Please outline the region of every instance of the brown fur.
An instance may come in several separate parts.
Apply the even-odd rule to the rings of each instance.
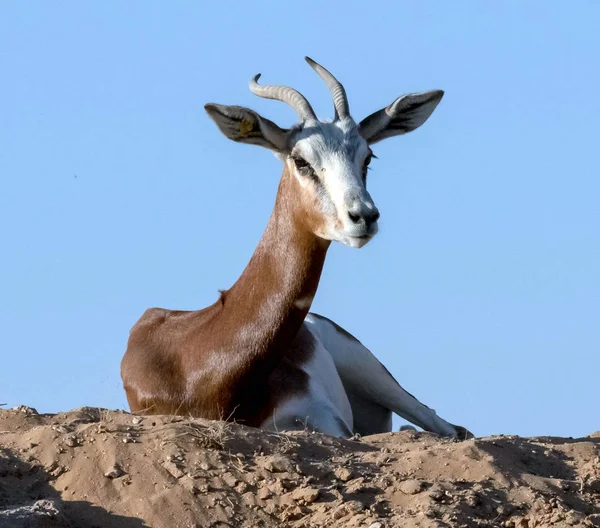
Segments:
[[[231,419],[256,427],[269,415],[277,402],[274,398],[285,398],[293,391],[303,390],[307,384],[306,375],[296,367],[309,358],[314,344],[308,331],[298,332],[311,304],[297,300],[311,299],[316,292],[329,243],[313,234],[317,230],[320,219],[313,204],[305,202],[311,199],[300,191],[298,180],[285,169],[282,176],[274,209],[266,229],[247,267],[232,288],[222,293],[218,301],[206,308],[198,311],[179,311],[156,308],[147,310],[131,330],[128,347],[121,364],[121,374],[131,411],[148,414],[174,413],[216,419]]]

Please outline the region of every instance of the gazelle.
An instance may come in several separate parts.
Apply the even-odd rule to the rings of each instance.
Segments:
[[[307,427],[330,435],[346,437],[391,431],[392,411],[428,431],[463,438],[469,432],[447,422],[403,389],[371,352],[346,331],[324,317],[308,313],[318,285],[328,247],[335,240],[352,247],[363,247],[377,233],[379,213],[366,188],[367,169],[373,155],[370,146],[383,139],[415,130],[427,120],[444,95],[440,90],[405,95],[356,124],[350,115],[345,89],[329,71],[307,57],[307,61],[330,88],[335,108],[334,121],[320,121],[304,96],[290,87],[258,85],[259,73],[250,82],[250,90],[258,96],[286,102],[298,113],[301,122],[286,130],[248,108],[207,103],[205,109],[226,137],[234,141],[262,146],[276,153],[284,164],[274,209],[261,240],[242,275],[213,305],[198,311],[180,311],[154,308],[147,310],[131,330],[128,347],[121,364],[121,375],[131,411],[148,414],[180,414],[213,419],[228,419],[263,429],[287,430]]]

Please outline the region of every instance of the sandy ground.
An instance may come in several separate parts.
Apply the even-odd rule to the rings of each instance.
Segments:
[[[584,438],[526,438],[503,436],[457,442],[411,431],[378,435],[352,440],[339,440],[312,433],[271,434],[233,424],[167,416],[139,417],[123,412],[84,408],[65,413],[41,415],[24,406],[0,412],[0,527],[172,528],[185,527],[385,527],[500,526],[526,528],[549,526],[600,526],[600,432]]]

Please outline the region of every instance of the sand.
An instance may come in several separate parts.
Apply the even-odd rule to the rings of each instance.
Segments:
[[[139,417],[123,412],[88,407],[60,414],[39,414],[33,409],[24,406],[0,411],[0,527],[172,528],[211,527],[451,527],[499,526],[525,528],[552,526],[600,526],[600,433],[581,438],[495,436],[458,442],[428,434],[409,431],[345,440],[307,432],[273,434],[234,424],[169,416]]]

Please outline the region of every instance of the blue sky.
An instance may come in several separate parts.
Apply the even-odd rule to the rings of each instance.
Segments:
[[[380,235],[361,251],[332,245],[313,310],[331,318],[362,340],[409,391],[450,421],[467,426],[477,434],[584,435],[600,429],[598,381],[600,372],[600,180],[598,165],[600,6],[599,2],[501,2],[362,2],[305,2],[299,7],[284,2],[62,2],[2,3],[0,10],[0,227],[3,252],[0,261],[0,403],[31,405],[46,413],[88,405],[127,408],[118,370],[130,328],[148,306],[195,310],[209,304],[240,275],[262,233],[274,201],[282,164],[266,150],[225,140],[202,109],[207,102],[250,106],[285,127],[296,119],[286,105],[253,97],[246,86],[251,75],[262,71],[264,83],[287,83],[301,90],[323,117],[331,117],[331,101],[323,83],[302,60],[306,54],[323,63],[344,83],[357,121],[405,92],[442,88],[447,94],[430,120],[419,131],[378,144],[368,187],[381,212]]]

